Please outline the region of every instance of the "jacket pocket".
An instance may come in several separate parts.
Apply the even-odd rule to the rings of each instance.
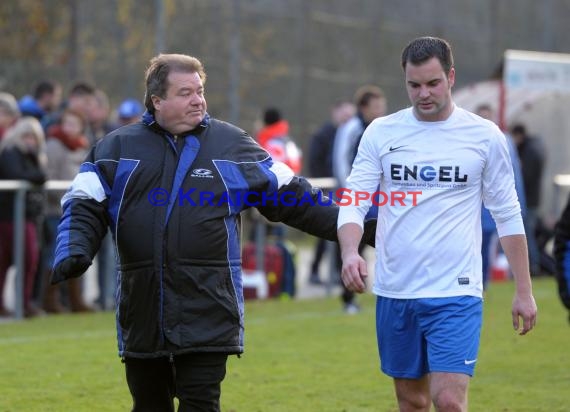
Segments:
[[[119,336],[127,351],[144,353],[156,351],[160,345],[160,283],[151,266],[134,270],[121,271],[121,279],[118,292],[118,311],[117,315]]]
[[[178,268],[175,282],[169,290],[174,295],[167,299],[169,319],[176,319],[173,325],[177,330],[177,340],[181,346],[209,347],[214,346],[234,346],[239,344],[239,336],[242,325],[242,317],[243,309],[236,297],[236,292],[232,280],[231,272],[228,267],[186,266]]]

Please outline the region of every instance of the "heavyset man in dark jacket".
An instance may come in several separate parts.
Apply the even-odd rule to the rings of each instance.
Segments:
[[[90,265],[109,224],[115,241],[119,271],[117,299],[117,328],[119,355],[125,360],[127,380],[133,399],[134,411],[173,410],[173,397],[179,397],[181,411],[219,411],[220,384],[225,375],[227,355],[243,353],[244,321],[240,250],[240,212],[253,205],[270,221],[280,221],[314,235],[336,240],[337,208],[303,178],[295,177],[288,167],[273,160],[251,137],[236,127],[208,116],[204,94],[205,73],[199,60],[185,55],[167,54],[154,57],[146,73],[146,112],[141,123],[123,127],[109,134],[92,149],[70,189],[62,199],[63,217],[59,224],[53,282],[81,275]],[[368,244],[374,242],[375,222],[367,227]]]

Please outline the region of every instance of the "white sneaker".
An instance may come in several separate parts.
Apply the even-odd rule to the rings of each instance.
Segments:
[[[357,314],[360,312],[360,308],[358,304],[354,303],[346,303],[344,307],[344,312],[347,314],[352,315]]]

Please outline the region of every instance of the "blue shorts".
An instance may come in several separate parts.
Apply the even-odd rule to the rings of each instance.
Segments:
[[[376,308],[376,322],[379,351],[382,371],[393,378],[417,379],[428,373],[435,372],[461,373],[473,376],[478,351],[482,319],[482,299],[478,297],[466,296],[443,298],[395,299],[378,296]]]

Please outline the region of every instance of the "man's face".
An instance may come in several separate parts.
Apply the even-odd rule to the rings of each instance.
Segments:
[[[109,107],[103,102],[99,102],[95,98],[95,104],[91,110],[90,121],[93,125],[97,125],[102,124],[108,119],[109,115]]]
[[[35,135],[31,133],[26,133],[22,135],[22,139],[26,148],[28,152],[29,153],[33,153],[37,152],[39,145],[38,141]]]
[[[87,119],[90,121],[93,119],[93,113],[95,108],[97,104],[96,97],[91,94],[82,95],[70,96],[68,103],[69,108],[80,113]]]
[[[454,84],[455,76],[454,68],[451,69],[447,77],[438,59],[434,57],[419,65],[414,65],[408,62],[405,70],[406,84],[407,92],[417,118],[422,121],[438,121],[447,120],[453,109],[451,95],[451,89]]]
[[[386,112],[386,102],[385,98],[381,97],[372,97],[368,102],[366,106],[361,107],[361,112],[366,123],[370,123],[376,118],[384,116]]]
[[[179,134],[193,129],[200,124],[204,117],[206,112],[207,106],[204,94],[204,88],[203,83],[198,73],[171,72],[167,77],[168,87],[166,97],[163,98],[153,95],[152,100],[155,110],[155,117],[158,123],[166,130],[173,134]]]
[[[61,87],[55,87],[53,93],[45,95],[43,101],[40,102],[40,106],[46,111],[49,112],[53,111],[57,109],[61,103],[62,95],[62,91]]]
[[[63,116],[61,126],[64,132],[68,135],[72,137],[76,137],[82,134],[83,130],[83,124],[82,120],[75,115],[71,113],[67,113]]]
[[[14,124],[18,118],[18,117],[11,114],[4,110],[4,109],[0,108],[0,129],[6,129]]]
[[[332,119],[334,126],[338,126],[344,123],[354,116],[356,112],[355,106],[351,103],[345,102],[339,106],[334,108],[332,112]]]

